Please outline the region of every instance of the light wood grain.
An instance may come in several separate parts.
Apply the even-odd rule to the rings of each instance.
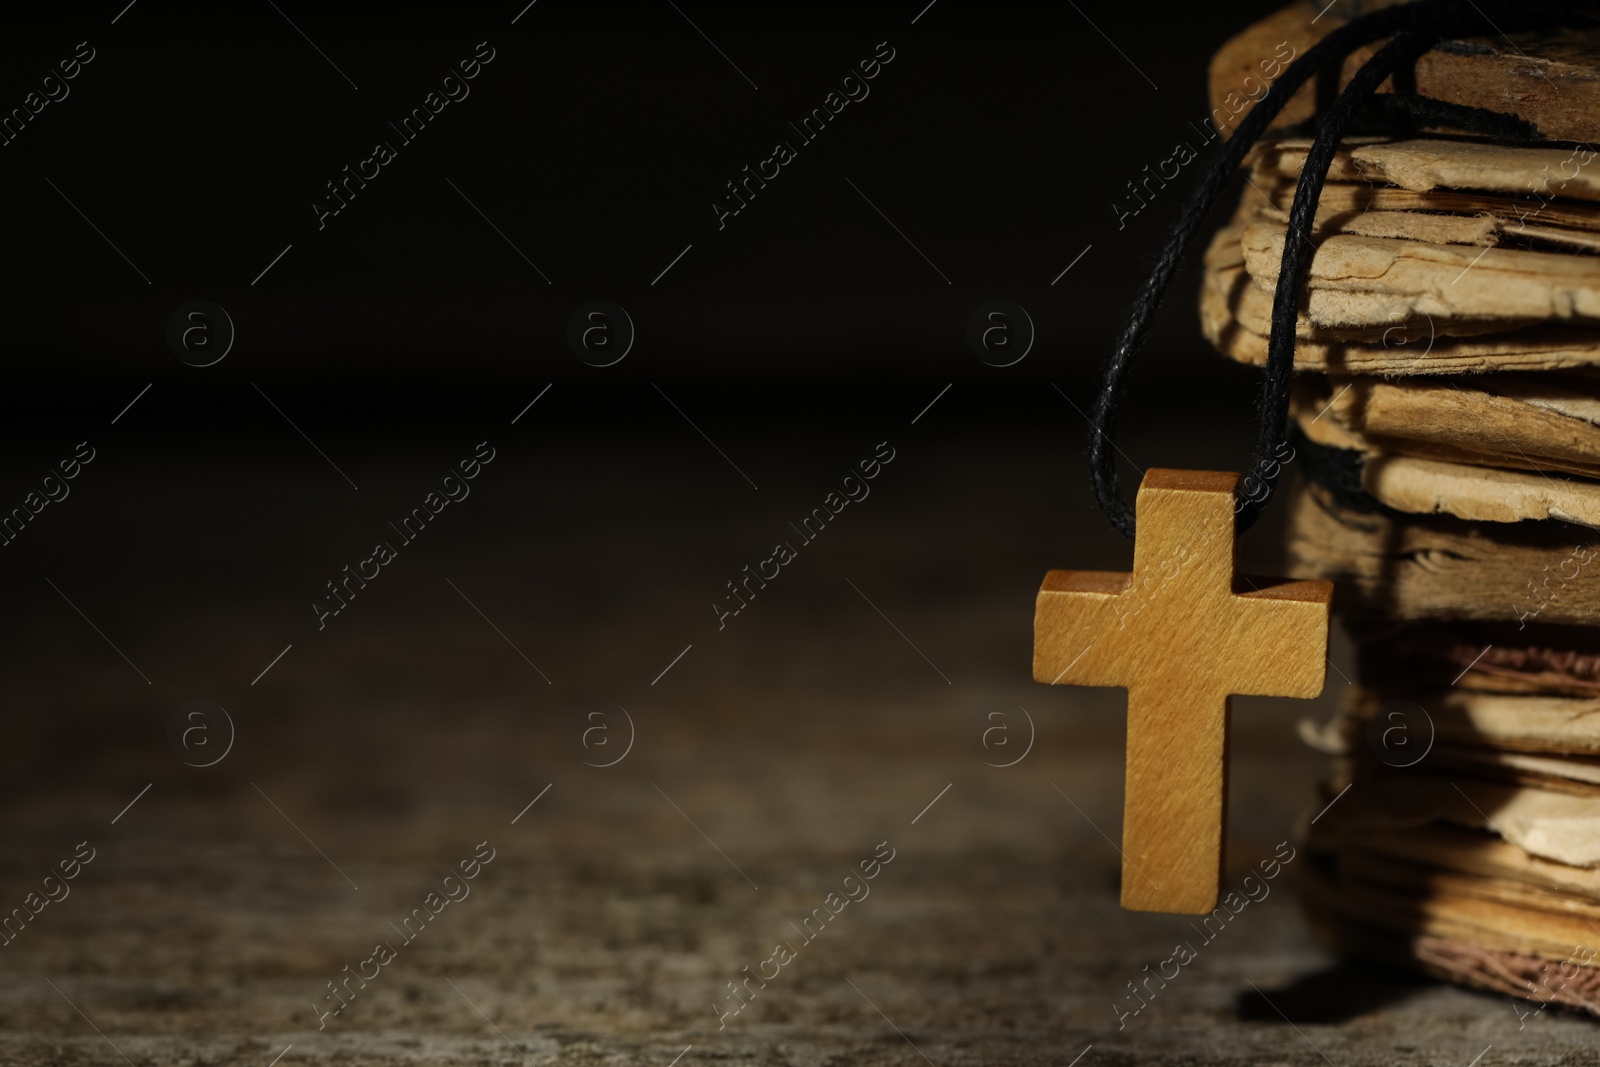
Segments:
[[[1387,326],[1427,319],[1436,324],[1452,321],[1475,322],[1498,328],[1525,322],[1558,321],[1600,326],[1600,265],[1590,256],[1466,246],[1337,234],[1322,240],[1311,261],[1305,306],[1314,325],[1337,327]],[[1246,227],[1240,239],[1252,283],[1269,295],[1275,289],[1287,228],[1258,221]]]
[[[1327,181],[1319,194],[1318,218],[1372,211],[1430,213],[1477,216],[1489,215],[1503,222],[1507,236],[1515,236],[1534,226],[1558,227],[1584,233],[1600,232],[1600,204],[1527,195],[1497,194],[1486,196],[1480,192],[1449,190],[1414,191],[1392,186]],[[1299,183],[1259,167],[1253,171],[1241,203],[1248,209],[1271,207],[1285,214],[1289,211]]]
[[[1559,199],[1600,202],[1600,167],[1595,166],[1595,153],[1589,148],[1499,146],[1475,140],[1346,138],[1335,153],[1328,176],[1330,181],[1389,184],[1414,192],[1441,190],[1468,190],[1483,194],[1505,194],[1538,203]],[[1298,178],[1312,143],[1309,139],[1286,139],[1264,143],[1253,150],[1251,166],[1282,177]]]
[[[1468,325],[1446,322],[1431,324],[1425,319],[1412,324],[1347,331],[1357,337],[1335,337],[1340,331],[1316,329],[1302,312],[1297,326],[1296,370],[1406,376],[1452,374],[1474,374],[1503,370],[1539,371],[1600,365],[1600,331],[1552,324],[1478,336],[1448,337],[1448,332]],[[1200,301],[1201,325],[1206,338],[1223,354],[1242,363],[1265,366],[1268,355],[1271,298],[1250,282],[1242,266],[1205,271]]]
[[[1354,835],[1373,830],[1435,825],[1450,825],[1494,835],[1538,858],[1593,870],[1600,867],[1600,803],[1594,796],[1466,775],[1442,763],[1435,768],[1431,755],[1403,772],[1389,772],[1370,759],[1356,769],[1355,784],[1325,820]]]
[[[1236,580],[1234,562],[1235,473],[1149,470],[1137,496],[1138,533],[1132,573],[1050,571],[1038,595],[1035,620],[1034,678],[1041,682],[1128,688],[1128,730],[1123,839],[1122,905],[1133,910],[1203,914],[1217,907],[1225,803],[1227,726],[1231,694],[1316,697],[1324,686],[1331,586],[1321,581]]]
[[[1380,502],[1396,510],[1422,514],[1446,513],[1462,519],[1492,522],[1515,522],[1554,519],[1600,529],[1600,482],[1568,478],[1531,471],[1513,471],[1421,458],[1378,454],[1367,457],[1362,469],[1362,486]]]
[[[1512,114],[1535,124],[1545,139],[1594,142],[1600,133],[1600,30],[1590,28],[1549,33],[1517,33],[1508,38],[1491,35],[1442,43],[1415,63],[1414,91],[1424,97]],[[1326,5],[1325,0],[1293,3],[1244,30],[1221,47],[1212,60],[1209,82],[1212,107],[1232,116],[1229,133],[1253,107],[1245,79],[1253,74],[1259,79],[1261,61],[1275,56],[1284,41],[1300,55],[1343,23],[1353,10],[1384,5]],[[1270,129],[1305,122],[1317,108],[1316,84],[1305,86],[1275,119]],[[1384,42],[1358,48],[1344,63],[1337,82],[1341,89]]]
[[[1348,617],[1399,620],[1445,619],[1497,621],[1517,626],[1522,621],[1559,624],[1600,625],[1600,567],[1580,562],[1593,557],[1591,530],[1554,522],[1509,525],[1473,523],[1441,516],[1396,520],[1375,512],[1355,512],[1313,498],[1313,491],[1297,492],[1290,506],[1288,537],[1289,571],[1298,577],[1331,579],[1337,583],[1340,611]]]
[[[1419,378],[1391,381],[1367,377],[1333,378],[1327,383],[1331,399],[1323,404],[1298,396],[1295,405],[1303,421],[1321,415],[1320,421],[1336,420],[1352,439],[1363,441],[1367,451],[1383,451],[1480,466],[1502,467],[1544,473],[1558,472],[1594,478],[1600,475],[1600,403],[1593,398],[1593,381],[1544,375],[1533,378],[1496,374],[1464,381]]]
[[[1497,951],[1522,952],[1558,960],[1567,958],[1577,945],[1593,945],[1596,940],[1591,918],[1581,900],[1540,893],[1534,886],[1504,882],[1492,888],[1483,881],[1397,863],[1351,850],[1340,854],[1339,906],[1347,915],[1412,936],[1433,936]]]
[[[1572,763],[1574,777],[1593,781],[1593,759],[1600,756],[1600,699],[1474,691],[1453,686],[1424,692],[1408,690],[1404,698],[1425,709],[1433,734],[1440,744],[1492,751],[1583,757]],[[1349,748],[1358,753],[1365,749],[1365,734],[1370,719],[1381,714],[1384,704],[1395,695],[1389,688],[1349,687],[1339,722]]]
[[[1325,194],[1320,200],[1310,233],[1315,239],[1338,234],[1416,241],[1426,243],[1524,247],[1530,250],[1560,253],[1591,253],[1600,250],[1600,233],[1593,232],[1593,225],[1586,228],[1553,225],[1531,206],[1520,217],[1517,210],[1506,210],[1506,203],[1454,193],[1413,193],[1403,190],[1384,190],[1412,197],[1455,197],[1474,202],[1474,206],[1459,211],[1409,209],[1371,206],[1356,211]],[[1237,220],[1265,221],[1280,226],[1287,225],[1289,205],[1267,199],[1264,195],[1246,195],[1241,202]]]
[[[1453,826],[1402,827],[1380,830],[1365,827],[1355,833],[1332,826],[1326,831],[1319,824],[1318,839],[1341,848],[1362,848],[1400,859],[1486,879],[1503,880],[1542,887],[1600,902],[1600,871],[1573,866],[1533,856],[1500,838]]]
[[[1402,317],[1371,322],[1377,307],[1357,309],[1359,322],[1337,323],[1319,321],[1309,314],[1304,299],[1296,318],[1296,337],[1313,342],[1350,341],[1386,348],[1390,363],[1406,373],[1439,373],[1425,370],[1433,355],[1431,350],[1455,337],[1481,339],[1485,352],[1546,352],[1573,348],[1586,353],[1591,364],[1600,334],[1593,326],[1576,327],[1543,322],[1535,317],[1463,317],[1419,312],[1404,318],[1405,298],[1392,295],[1373,298],[1388,302],[1389,311]],[[1271,331],[1272,288],[1264,286],[1247,271],[1241,240],[1251,214],[1242,210],[1229,226],[1219,231],[1205,254],[1206,268],[1201,302],[1202,324],[1210,338],[1239,327],[1265,338]],[[1325,302],[1333,293],[1322,289],[1315,299]],[[1266,266],[1275,280],[1276,267]]]

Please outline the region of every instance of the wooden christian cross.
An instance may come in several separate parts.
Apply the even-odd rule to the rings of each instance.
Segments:
[[[1229,705],[1233,694],[1315,698],[1325,686],[1331,582],[1235,578],[1234,519],[1238,474],[1152,469],[1144,475],[1136,500],[1137,534],[1132,572],[1049,571],[1037,596],[1033,677],[1040,682],[1128,688],[1128,710],[1121,904],[1131,910],[1202,914],[1217,907],[1222,859]]]

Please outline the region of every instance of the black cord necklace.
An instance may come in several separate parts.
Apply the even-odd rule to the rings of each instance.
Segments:
[[[1256,487],[1238,504],[1238,530],[1248,529],[1265,505],[1279,474],[1278,457],[1287,440],[1297,312],[1302,286],[1314,250],[1309,236],[1326,178],[1342,136],[1386,79],[1407,68],[1442,39],[1569,26],[1588,19],[1572,3],[1527,0],[1416,0],[1358,17],[1334,31],[1292,62],[1248,115],[1201,176],[1135,302],[1107,364],[1095,405],[1089,446],[1091,477],[1098,503],[1115,527],[1131,539],[1135,532],[1135,513],[1123,494],[1116,465],[1115,432],[1133,364],[1187,246],[1246,155],[1291,98],[1311,78],[1364,45],[1391,37],[1360,69],[1323,116],[1300,176],[1291,209],[1274,297],[1267,364],[1258,403],[1259,433],[1251,479]],[[1460,117],[1472,126],[1511,139],[1533,139],[1537,129],[1515,118],[1473,108],[1453,108],[1430,101],[1414,109],[1414,118]]]

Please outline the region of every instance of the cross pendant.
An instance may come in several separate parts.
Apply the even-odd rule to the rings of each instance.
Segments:
[[[1121,905],[1131,910],[1202,914],[1217,907],[1221,872],[1227,765],[1227,728],[1232,694],[1315,698],[1325,683],[1332,583],[1235,576],[1236,473],[1151,469],[1146,472],[1136,498],[1137,534],[1132,572],[1048,571],[1036,601],[1033,672],[1037,682],[1127,688],[1128,707]]]

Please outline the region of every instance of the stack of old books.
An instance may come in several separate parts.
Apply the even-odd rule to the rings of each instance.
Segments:
[[[1297,325],[1297,490],[1283,483],[1292,573],[1336,582],[1336,608],[1359,653],[1336,720],[1301,732],[1331,756],[1331,773],[1306,818],[1305,902],[1320,936],[1341,950],[1526,998],[1530,1012],[1553,1003],[1600,1013],[1600,159],[1571,123],[1600,120],[1590,101],[1588,119],[1542,115],[1510,88],[1496,98],[1490,61],[1504,45],[1486,39],[1451,56],[1483,59],[1472,80],[1419,65],[1417,91],[1510,111],[1556,134],[1547,145],[1504,145],[1441,129],[1419,136],[1349,138],[1337,154],[1311,235],[1317,246]],[[1287,132],[1253,150],[1238,212],[1207,251],[1202,300],[1204,331],[1220,352],[1247,364],[1265,363],[1269,318],[1288,214],[1309,142]],[[1594,35],[1518,41],[1524,87],[1553,51],[1570,66],[1600,67]],[[1240,62],[1235,41],[1213,68],[1214,83]]]

